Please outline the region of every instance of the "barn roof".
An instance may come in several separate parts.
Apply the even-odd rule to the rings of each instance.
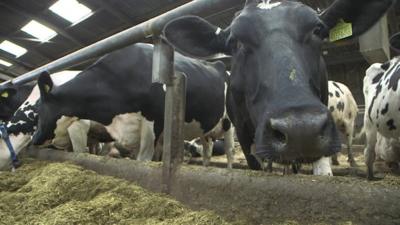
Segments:
[[[15,77],[40,66],[50,62],[76,50],[100,40],[134,25],[138,24],[186,3],[191,0],[79,0],[79,2],[92,10],[90,16],[78,23],[74,24],[48,9],[59,0],[1,0],[0,5],[0,44],[5,40],[9,41],[26,49],[26,53],[18,57],[0,49],[0,79],[4,79],[4,75]],[[330,44],[324,47],[329,53],[326,57],[328,64],[336,64],[364,60],[358,50],[358,45],[355,40],[337,45]],[[41,42],[20,29],[33,20],[45,26],[58,34],[46,42]],[[239,11],[241,6],[231,7],[214,15],[210,15],[206,18],[222,27],[229,24],[235,12]],[[389,12],[390,33],[398,32],[400,28],[400,3],[395,8]],[[325,9],[332,0],[303,0],[303,2],[315,8]],[[7,66],[4,62],[11,64]],[[82,69],[78,67],[74,69]]]

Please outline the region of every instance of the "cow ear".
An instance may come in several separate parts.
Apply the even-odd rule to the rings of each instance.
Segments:
[[[16,89],[12,87],[7,87],[9,88],[6,88],[1,91],[0,92],[0,97],[6,99],[10,98],[11,97],[16,94],[17,90]]]
[[[179,51],[187,55],[203,58],[209,57],[216,54],[221,53],[229,55],[230,53],[226,46],[230,31],[226,30],[225,31],[218,27],[211,24],[202,18],[195,16],[184,16],[171,21],[164,27],[163,33],[168,42],[174,46]]]
[[[45,98],[49,96],[51,91],[53,87],[53,82],[51,78],[49,73],[47,72],[42,72],[39,77],[38,80],[38,84],[41,96]]]
[[[321,19],[327,26],[330,29],[334,28],[339,22],[343,21],[348,24],[350,23],[352,27],[352,34],[345,38],[349,38],[356,37],[362,34],[368,30],[381,18],[394,2],[396,0],[336,0],[332,5],[325,10],[320,16]]]

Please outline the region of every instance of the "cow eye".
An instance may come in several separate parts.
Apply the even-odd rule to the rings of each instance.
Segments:
[[[327,30],[326,26],[322,23],[319,23],[313,30],[313,34],[317,36],[322,39],[327,35]]]

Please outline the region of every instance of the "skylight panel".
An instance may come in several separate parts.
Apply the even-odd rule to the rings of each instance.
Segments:
[[[57,14],[72,23],[72,24],[76,24],[84,20],[93,14],[92,10],[86,6],[80,3],[76,0],[59,0],[49,8],[51,11]]]
[[[19,57],[27,52],[28,51],[24,48],[9,41],[6,40],[1,43],[0,44],[0,49],[10,53],[11,54],[15,55],[15,57]]]
[[[21,28],[21,30],[35,37],[41,42],[46,42],[58,34],[53,30],[49,28],[34,20],[33,20],[28,23],[28,24]]]
[[[12,66],[13,64],[1,59],[0,60],[0,64],[5,66],[8,67]]]

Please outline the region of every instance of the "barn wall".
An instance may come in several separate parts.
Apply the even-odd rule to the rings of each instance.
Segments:
[[[343,83],[348,86],[352,93],[358,105],[364,105],[364,100],[362,90],[363,83],[363,79],[365,75],[365,72],[369,65],[365,60],[361,62],[348,64],[341,64],[328,67],[329,80],[337,81]]]

